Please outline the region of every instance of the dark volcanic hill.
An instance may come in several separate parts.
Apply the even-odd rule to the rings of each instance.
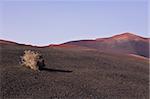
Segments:
[[[81,50],[79,47],[78,51],[76,46],[72,46],[72,48],[68,48],[71,46],[59,47],[51,46],[42,48],[30,46],[21,45],[12,45],[15,44],[10,42],[5,45],[3,41],[3,44],[0,44],[0,81],[1,79],[0,86],[1,89],[0,94],[0,99],[149,99],[149,60],[131,56],[118,54],[108,53],[102,52],[95,50]],[[45,61],[45,69],[40,71],[33,71],[21,65],[20,64],[20,56],[22,56],[25,50],[32,50],[36,51],[41,52]]]
[[[149,57],[149,38],[145,38],[129,33],[123,33],[123,34],[112,36],[114,37],[104,38],[100,38],[93,40],[85,40],[73,41],[62,44],[63,45],[74,45],[86,47],[96,49],[100,51],[109,52],[117,53],[130,54],[138,55],[146,57]]]

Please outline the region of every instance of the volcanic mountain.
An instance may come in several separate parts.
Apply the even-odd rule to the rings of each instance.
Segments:
[[[131,33],[124,33],[122,34],[117,35],[107,38],[100,38],[93,40],[85,40],[73,41],[62,44],[60,45],[73,45],[85,47],[100,50],[98,51],[113,53],[117,53],[138,55],[145,57],[149,57],[149,38],[145,38],[137,35],[135,35]]]
[[[149,58],[149,42],[150,38],[146,38],[136,35],[135,35],[131,33],[125,33],[121,34],[106,38],[98,38],[94,40],[80,40],[67,42],[62,44],[56,45],[42,46],[45,47],[50,47],[65,48],[69,49],[71,48],[75,50],[97,50],[103,52],[111,53],[122,54],[127,54],[135,56],[145,57]],[[17,44],[19,43],[4,40],[0,40],[0,45],[6,45],[13,46],[11,45],[15,46],[19,45],[26,46],[28,45],[22,44]],[[29,45],[27,46],[31,46],[31,47],[33,46]],[[36,46],[34,47],[38,47],[40,46]]]

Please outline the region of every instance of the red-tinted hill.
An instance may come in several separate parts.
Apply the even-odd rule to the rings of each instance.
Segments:
[[[42,46],[45,47],[52,47],[69,48],[69,49],[71,48],[76,50],[77,49],[86,49],[91,50],[95,49],[103,52],[120,53],[124,54],[141,55],[139,56],[149,57],[149,38],[146,38],[129,33],[122,33],[124,34],[117,35],[107,38],[100,38],[93,40],[85,40],[73,41],[58,45]],[[19,44],[15,42],[3,40],[0,40],[0,45],[11,45],[15,46],[19,45],[24,46],[29,46],[34,47],[31,45]],[[38,46],[33,46],[36,47],[40,47]],[[40,48],[42,48],[41,45]]]
[[[9,47],[13,46],[17,46],[20,47],[18,46],[22,47],[20,46],[29,47],[34,47],[41,48],[50,47],[48,46],[36,46],[24,44],[22,44],[12,41],[4,40],[0,39],[0,46],[11,46]]]
[[[18,45],[18,43],[10,41],[4,40],[0,40],[0,45]]]
[[[104,38],[100,38],[93,40],[83,40],[75,41],[64,43],[64,45],[73,45],[82,46],[90,48],[93,48],[101,51],[108,52],[118,53],[129,54],[133,54],[142,56],[147,57],[149,57],[149,38],[146,38],[139,36],[129,33],[123,33],[123,34],[112,36],[114,37]]]

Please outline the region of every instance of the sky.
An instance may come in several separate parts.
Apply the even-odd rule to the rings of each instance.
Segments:
[[[130,32],[145,37],[149,37],[148,32],[148,0],[69,0],[30,0],[0,0],[0,39],[3,39],[25,44],[40,45],[58,44],[73,40],[90,39],[108,37],[126,32]]]

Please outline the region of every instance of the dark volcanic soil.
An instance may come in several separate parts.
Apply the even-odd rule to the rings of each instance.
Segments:
[[[80,50],[60,48],[51,47],[49,48],[35,48],[31,47],[19,46],[11,45],[13,46],[1,46],[0,69],[1,76],[0,74],[1,82],[0,81],[1,89],[1,94],[0,92],[1,99],[54,99],[112,99],[149,99],[149,67],[148,60],[141,59],[127,56],[119,55],[108,54],[91,50]],[[20,57],[26,49],[30,49],[40,51],[43,55],[45,59],[46,65],[45,69],[41,71],[33,71],[23,66],[19,65]]]

